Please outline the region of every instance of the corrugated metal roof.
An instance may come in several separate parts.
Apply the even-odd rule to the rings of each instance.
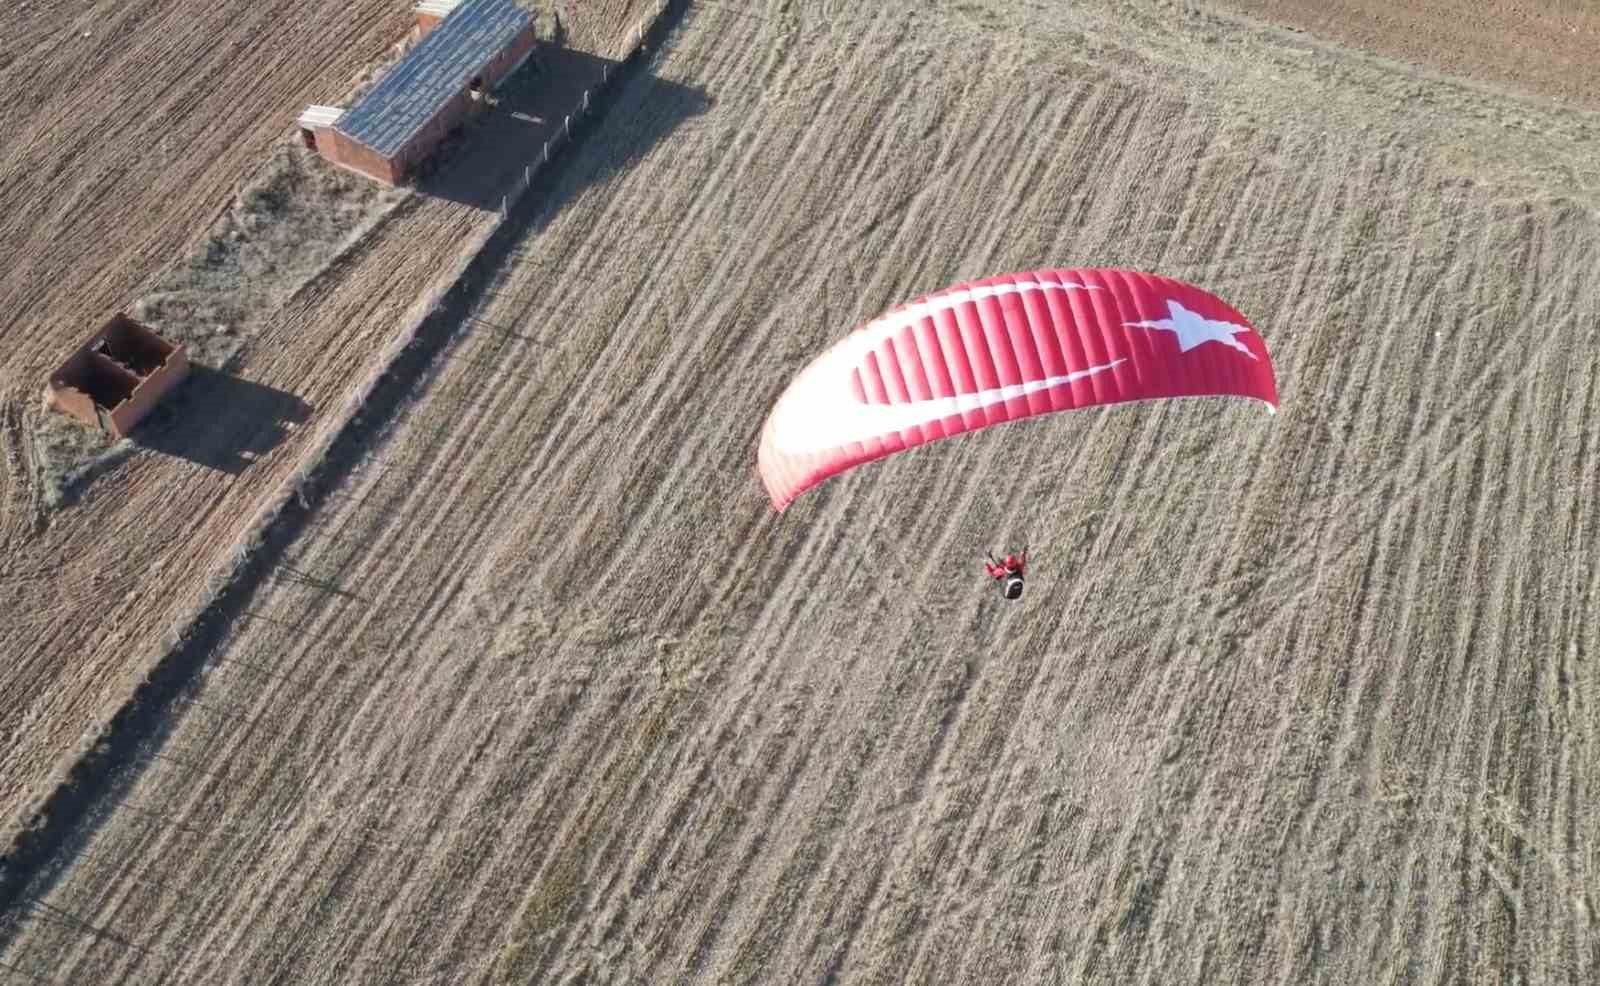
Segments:
[[[465,0],[341,117],[336,130],[389,158],[394,155],[455,95],[465,90],[472,76],[495,54],[504,49],[531,20],[531,13],[509,0]]]
[[[316,105],[310,105],[301,115],[298,120],[299,126],[307,128],[329,126],[338,122],[345,111],[339,107]]]

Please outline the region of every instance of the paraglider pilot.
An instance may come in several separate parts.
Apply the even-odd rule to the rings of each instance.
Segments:
[[[1008,553],[1003,561],[995,559],[990,552],[985,567],[989,577],[1001,582],[1004,598],[1013,600],[1019,598],[1023,591],[1027,552],[1025,547],[1020,557]]]

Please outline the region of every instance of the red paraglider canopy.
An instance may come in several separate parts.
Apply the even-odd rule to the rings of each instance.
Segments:
[[[1194,286],[1153,274],[1110,269],[1063,269],[1003,275],[957,286],[897,308],[856,330],[805,368],[780,398],[765,423],[758,453],[758,472],[775,507],[781,511],[806,489],[849,468],[929,441],[1034,415],[1128,401],[1195,396],[1234,396],[1258,399],[1275,410],[1279,396],[1265,343],[1243,316],[1218,298]]]

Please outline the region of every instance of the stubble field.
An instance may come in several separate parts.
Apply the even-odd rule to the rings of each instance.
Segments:
[[[496,224],[499,196],[479,202],[447,183],[442,194],[412,194],[278,304],[237,328],[244,343],[228,366],[187,387],[182,426],[145,443],[88,486],[72,509],[51,510],[41,476],[42,390],[47,374],[111,314],[148,292],[205,240],[212,223],[291,135],[294,119],[307,103],[337,101],[406,33],[411,16],[409,4],[197,3],[175,0],[130,5],[100,2],[21,7],[0,45],[0,91],[7,128],[0,156],[0,463],[0,650],[7,662],[0,692],[0,835],[6,840],[28,823],[59,777],[59,766],[95,737],[230,573],[264,519],[348,415],[349,405],[427,308],[429,295],[450,282]],[[569,43],[599,57],[615,58],[633,25],[652,5],[641,0],[587,2],[582,20],[568,22]],[[489,148],[460,162],[465,172],[520,171],[521,161]]]
[[[25,982],[1589,982],[1600,972],[1596,885],[1596,458],[1600,432],[1600,176],[1590,115],[1398,69],[1260,24],[1142,3],[791,3],[695,4],[648,74],[624,88],[445,352],[230,626],[163,735],[0,929],[0,969]],[[1070,263],[1154,269],[1213,288],[1256,322],[1277,363],[1283,412],[1205,401],[1081,412],[928,447],[840,478],[774,516],[750,473],[760,420],[789,377],[842,331],[900,300],[971,275]],[[981,551],[1025,542],[1037,557],[1023,602],[1003,605],[976,567]],[[356,305],[362,282],[329,287]]]

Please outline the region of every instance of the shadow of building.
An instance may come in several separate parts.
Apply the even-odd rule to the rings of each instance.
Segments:
[[[601,90],[605,82],[622,68],[622,63],[581,51],[542,45],[524,67],[507,80],[468,124],[452,137],[416,178],[417,191],[486,210],[499,210],[506,198],[515,196],[529,168],[536,170],[544,160],[547,146],[553,159],[566,133],[589,125],[601,102],[615,97],[614,87],[651,86],[651,142],[667,136],[680,122],[704,112],[711,103],[703,90],[654,77],[638,78]],[[582,113],[588,93],[590,114]]]
[[[235,476],[278,446],[293,429],[310,417],[312,406],[291,393],[202,366],[192,364],[187,380],[150,414],[130,436],[137,446]]]

